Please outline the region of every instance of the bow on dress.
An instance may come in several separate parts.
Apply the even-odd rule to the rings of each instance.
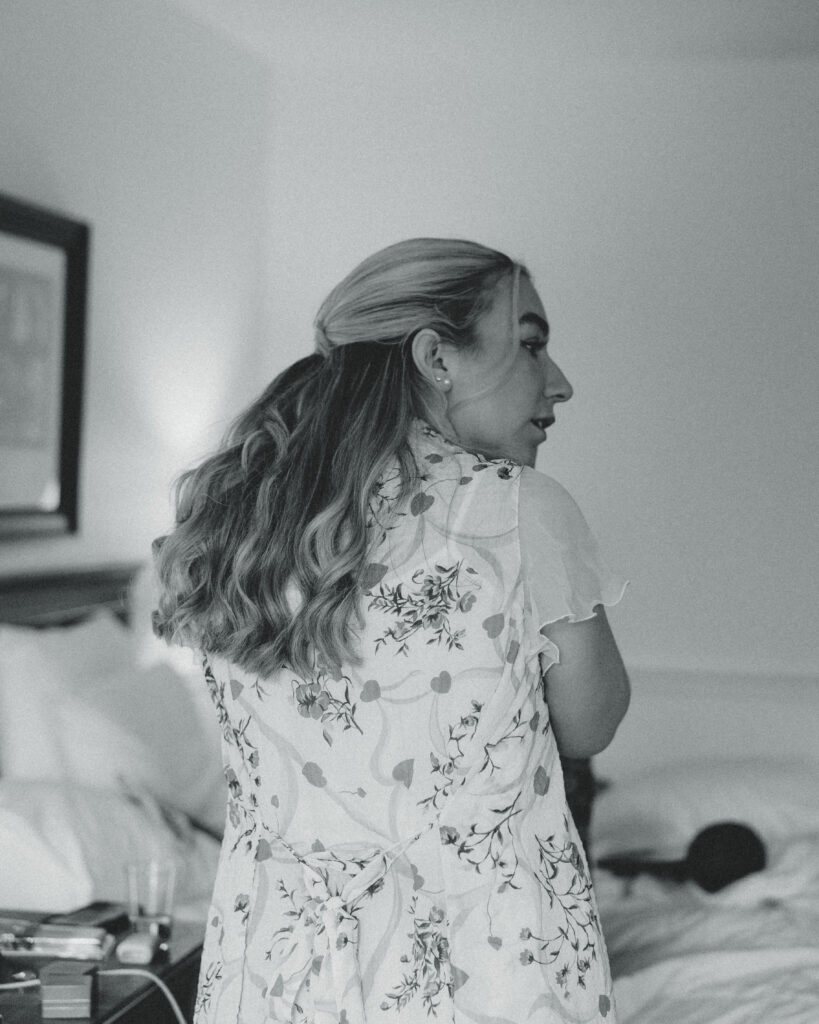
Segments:
[[[358,957],[359,941],[359,924],[354,912],[358,903],[367,892],[375,891],[396,858],[431,827],[431,824],[386,851],[373,847],[368,848],[369,856],[354,859],[355,863],[364,865],[355,875],[348,877],[340,892],[331,892],[327,867],[339,864],[339,859],[331,850],[299,854],[279,836],[280,841],[302,865],[304,883],[308,898],[304,909],[290,930],[290,943],[280,964],[280,972],[270,991],[276,1009],[281,1008],[288,1016],[273,1015],[272,1020],[293,1024],[292,1007],[303,1011],[299,1000],[308,982],[314,1010],[313,1024],[366,1024],[361,974]]]

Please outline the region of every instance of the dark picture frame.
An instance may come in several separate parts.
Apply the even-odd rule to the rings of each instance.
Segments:
[[[0,193],[0,542],[46,534],[70,534],[78,531],[78,491],[90,233],[88,224]]]

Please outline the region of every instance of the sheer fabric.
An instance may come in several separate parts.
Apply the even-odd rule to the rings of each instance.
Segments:
[[[418,420],[410,439],[424,478],[402,506],[397,506],[395,481],[387,474],[371,505],[371,553],[362,600],[364,622],[356,664],[318,665],[310,679],[285,671],[263,680],[217,658],[206,660],[206,678],[221,724],[229,797],[227,826],[204,950],[196,1015],[197,1024],[283,1022],[369,1024],[445,1022],[449,1024],[554,1024],[615,1021],[609,968],[585,855],[566,803],[561,769],[540,675],[560,654],[539,631],[545,621],[591,615],[594,605],[618,599],[623,586],[606,572],[584,520],[563,488],[532,470],[467,453]]]

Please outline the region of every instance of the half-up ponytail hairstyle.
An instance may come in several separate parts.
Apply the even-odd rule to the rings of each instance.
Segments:
[[[470,242],[444,239],[414,239],[391,246],[367,259],[333,290],[321,306],[315,322],[317,352],[287,368],[233,424],[218,452],[178,479],[176,529],[153,544],[161,592],[153,627],[164,638],[222,656],[247,670],[266,677],[285,667],[308,677],[318,664],[339,665],[356,661],[356,628],[372,537],[372,500],[386,474],[396,478],[395,508],[410,493],[418,471],[408,442],[412,420],[418,416],[436,425],[438,396],[413,364],[411,341],[420,329],[431,328],[452,345],[472,346],[474,325],[490,303],[494,286],[514,265],[506,255]]]

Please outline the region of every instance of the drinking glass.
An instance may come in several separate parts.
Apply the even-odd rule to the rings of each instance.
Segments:
[[[171,933],[175,876],[175,865],[171,862],[158,859],[149,859],[127,863],[126,870],[129,918],[135,930],[148,932],[164,942],[169,938]]]

